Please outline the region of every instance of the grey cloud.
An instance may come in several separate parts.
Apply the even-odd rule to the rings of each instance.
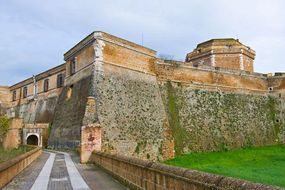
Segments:
[[[196,44],[212,38],[230,37],[239,38],[241,42],[252,47],[257,53],[255,64],[256,71],[261,72],[285,71],[283,51],[285,47],[284,35],[285,31],[285,2],[281,0],[241,0],[237,1],[219,0],[180,0],[176,1],[164,0],[146,0],[142,1],[126,0],[107,0],[103,1],[95,0],[59,0],[40,1],[34,0],[10,0],[0,2],[0,21],[1,25],[0,36],[0,53],[1,57],[0,84],[13,84],[34,74],[63,63],[63,53],[94,30],[102,30],[140,44],[142,40],[142,32],[144,37],[144,45],[156,50],[160,53],[172,55],[177,59],[184,60],[185,54],[195,48]]]

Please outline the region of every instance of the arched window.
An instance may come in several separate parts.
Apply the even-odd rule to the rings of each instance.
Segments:
[[[45,79],[44,82],[44,92],[47,92],[49,88],[49,79]]]
[[[64,74],[61,74],[57,75],[57,88],[63,87],[64,83],[64,76],[65,78]]]
[[[23,87],[23,98],[26,98],[27,96],[27,86]]]

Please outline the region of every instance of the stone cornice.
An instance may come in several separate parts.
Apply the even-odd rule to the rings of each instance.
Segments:
[[[85,38],[78,43],[72,48],[64,54],[64,60],[67,61],[68,61],[77,54],[83,49],[87,46],[93,43],[96,39],[106,41],[114,44],[119,45],[132,50],[154,57],[156,53],[157,52],[151,49],[132,42],[126,40],[112,35],[101,31],[94,31]]]

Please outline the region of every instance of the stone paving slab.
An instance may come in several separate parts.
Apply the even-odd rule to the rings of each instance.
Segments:
[[[31,188],[43,190],[90,190],[88,189],[97,190],[124,190],[128,189],[102,170],[92,164],[83,165],[79,163],[79,156],[73,153],[53,152],[54,153],[43,152],[43,154],[11,181],[3,190],[30,190]]]
[[[100,168],[96,166],[93,164],[80,164],[80,159],[78,155],[73,153],[70,153],[71,157],[81,175],[88,185],[92,190],[128,190],[128,188],[124,186],[110,175],[105,172]]]
[[[90,190],[90,189],[78,171],[78,170],[75,166],[75,165],[70,156],[68,153],[64,153],[65,159],[66,164],[68,173],[70,178],[73,189],[74,190]]]
[[[31,186],[31,190],[46,190],[48,186],[49,180],[49,178],[51,174],[52,169],[55,157],[55,154],[53,153],[49,153],[50,155],[48,159],[42,169],[35,181],[32,187]]]
[[[5,190],[30,190],[34,182],[35,181],[46,162],[50,155],[48,153],[42,152],[44,153],[40,155],[39,158],[34,161],[31,165],[26,168],[19,174],[8,184],[2,189]]]

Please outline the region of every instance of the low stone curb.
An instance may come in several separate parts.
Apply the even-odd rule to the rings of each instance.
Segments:
[[[91,159],[94,163],[106,170],[117,178],[122,182],[130,187],[137,189],[161,189],[165,190],[172,189],[177,189],[216,190],[285,190],[284,188],[268,185],[261,184],[239,179],[212,174],[199,171],[186,169],[162,164],[135,158],[126,157],[121,155],[109,154],[101,152],[94,152]]]
[[[4,187],[7,184],[18,174],[24,169],[31,164],[34,160],[40,156],[42,152],[42,148],[40,147],[38,147],[28,152],[11,159],[0,164],[0,188]]]

